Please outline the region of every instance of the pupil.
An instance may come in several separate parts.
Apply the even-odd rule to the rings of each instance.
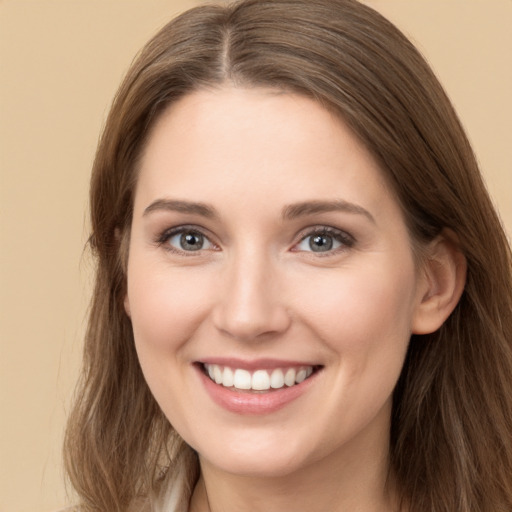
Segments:
[[[203,239],[202,235],[198,234],[193,234],[189,233],[187,234],[183,234],[180,241],[183,249],[195,251],[201,249],[203,244]]]
[[[318,235],[310,238],[310,248],[314,251],[319,252],[324,251],[328,251],[332,249],[333,243],[332,238],[324,235]]]

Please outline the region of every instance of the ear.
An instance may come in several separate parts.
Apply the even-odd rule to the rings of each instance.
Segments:
[[[422,275],[419,284],[419,300],[414,313],[411,331],[415,334],[427,334],[438,330],[455,308],[463,292],[466,280],[467,262],[460,249],[457,235],[452,231],[446,228],[428,247],[421,271]]]

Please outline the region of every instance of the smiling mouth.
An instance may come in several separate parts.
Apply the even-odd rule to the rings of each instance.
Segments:
[[[253,371],[215,364],[199,363],[203,372],[209,379],[217,384],[234,391],[258,393],[264,393],[292,387],[302,383],[309,378],[321,368],[320,366],[304,366],[268,369],[257,369]]]

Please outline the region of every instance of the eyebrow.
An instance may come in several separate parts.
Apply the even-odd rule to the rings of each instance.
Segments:
[[[336,212],[341,212],[362,215],[368,218],[372,223],[376,223],[374,218],[370,212],[364,208],[356,204],[348,202],[344,200],[338,199],[339,200],[327,201],[314,201],[304,202],[288,205],[283,208],[282,215],[285,220],[292,220],[299,217],[321,213]]]
[[[358,205],[339,199],[331,201],[309,201],[286,205],[282,210],[282,216],[284,220],[292,220],[301,217],[320,213],[339,212],[362,215],[366,217],[373,223],[376,221],[369,211]],[[143,217],[155,211],[173,211],[181,213],[197,215],[212,219],[220,217],[213,206],[204,203],[167,199],[157,199],[144,209]]]
[[[209,218],[214,218],[218,217],[216,210],[211,206],[206,204],[186,201],[166,199],[157,199],[148,206],[143,213],[143,217],[155,211],[172,211],[189,214],[193,214]]]

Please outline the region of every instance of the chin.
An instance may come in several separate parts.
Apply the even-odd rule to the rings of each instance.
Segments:
[[[303,443],[296,441],[284,441],[277,436],[273,439],[269,438],[270,433],[265,437],[260,435],[249,444],[243,440],[232,440],[214,447],[209,446],[203,452],[199,446],[198,451],[201,460],[225,472],[242,476],[263,478],[287,476],[299,470],[311,462],[312,457]]]
[[[228,456],[219,461],[212,460],[208,460],[209,464],[225,472],[239,476],[255,478],[275,478],[288,476],[300,470],[303,465],[300,460],[292,457],[283,457],[281,454],[275,455],[262,456],[259,454],[252,457],[247,456]]]

